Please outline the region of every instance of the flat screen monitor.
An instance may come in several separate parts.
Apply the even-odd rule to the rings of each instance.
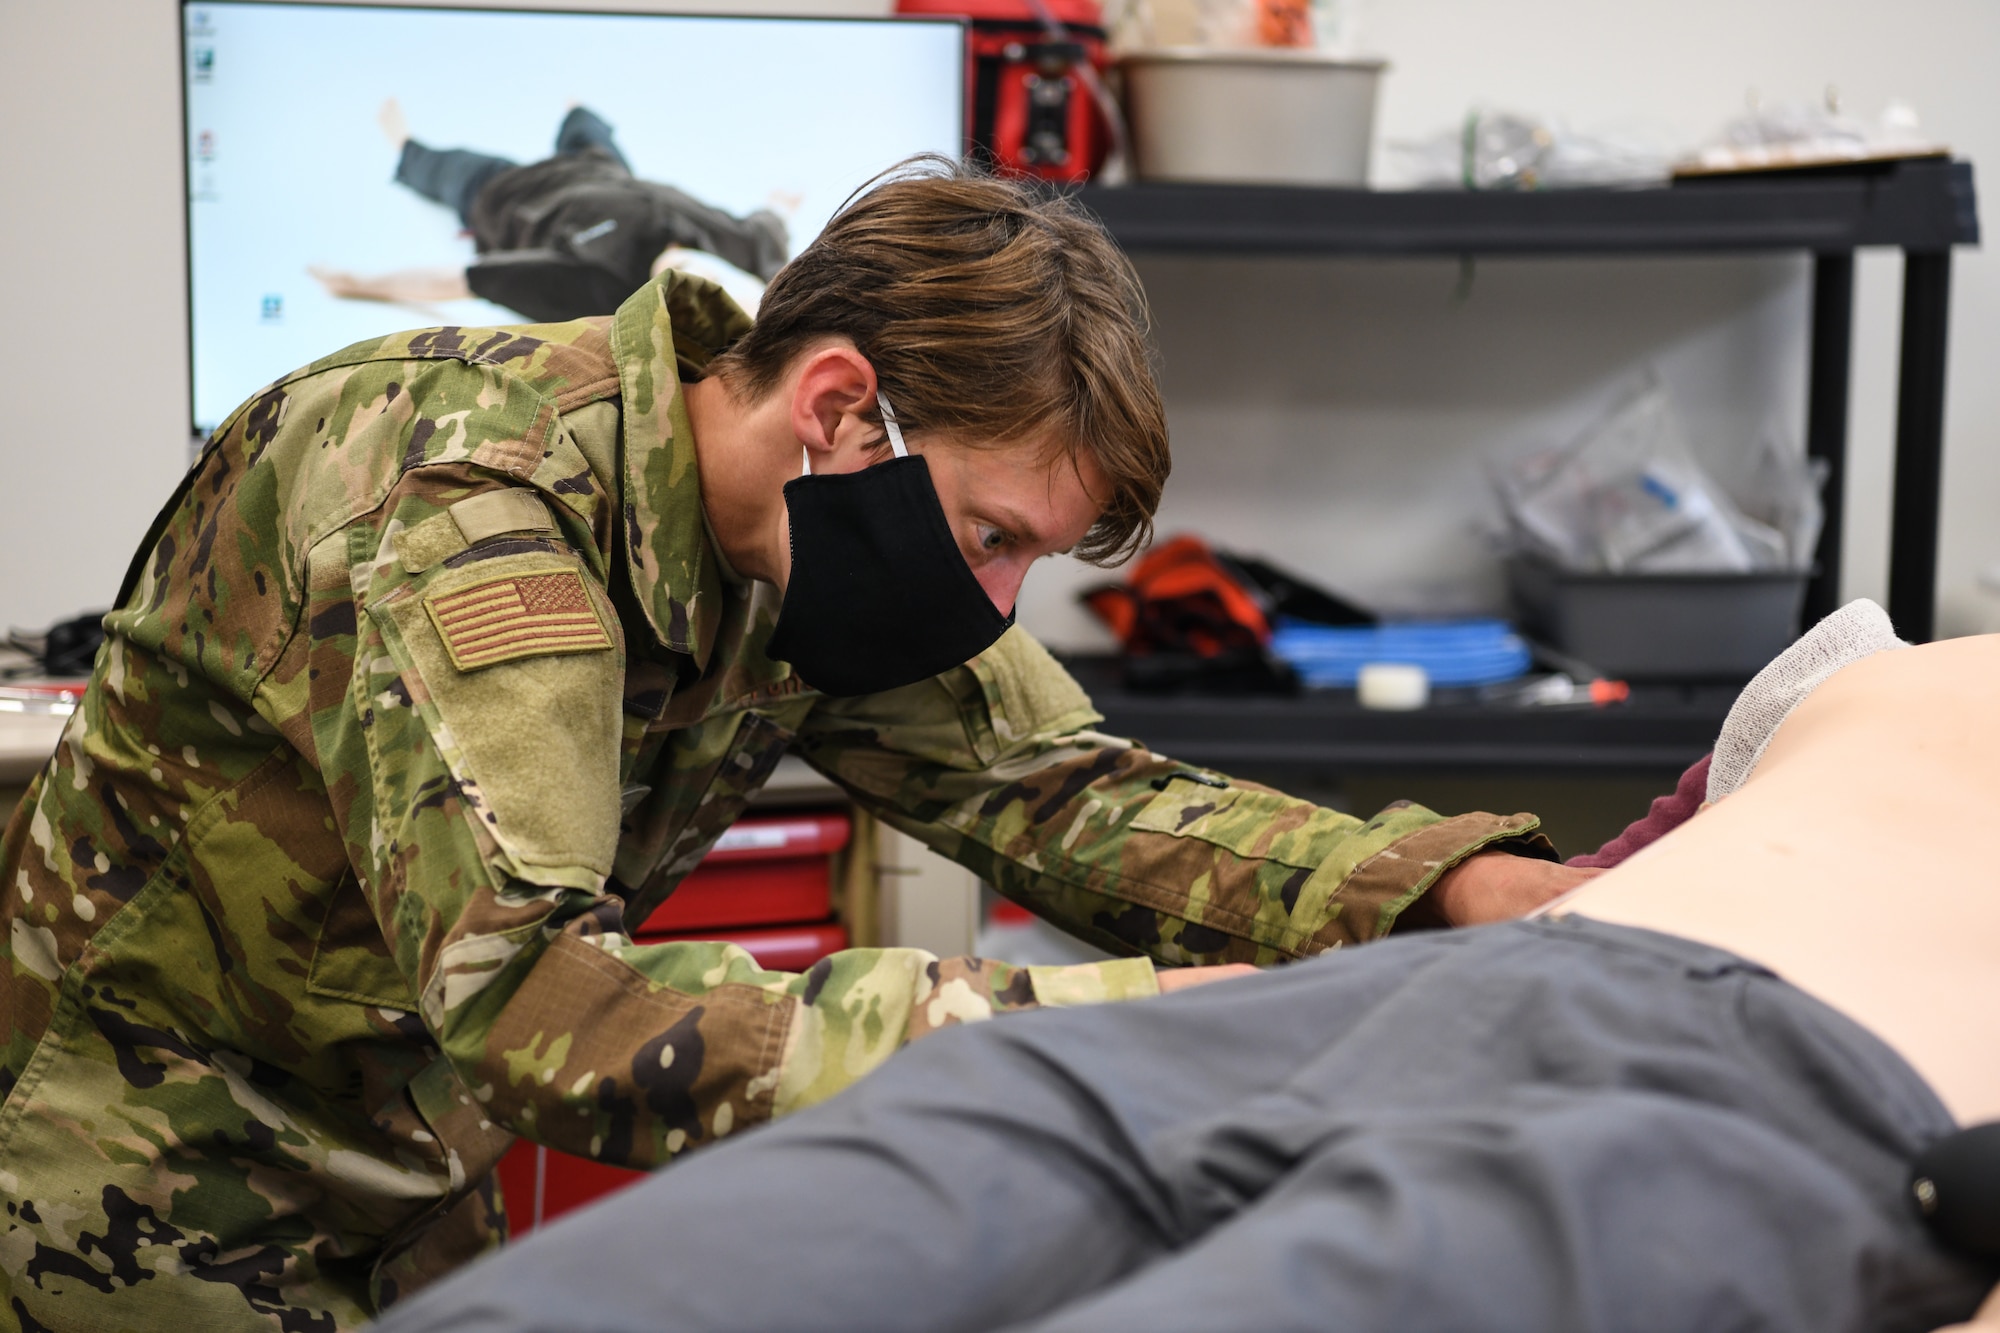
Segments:
[[[416,326],[509,324],[609,311],[660,262],[704,273],[750,304],[775,266],[807,244],[848,196],[876,174],[917,153],[959,154],[963,140],[963,30],[956,21],[695,16],[182,0],[193,430],[204,434],[265,383],[352,342]],[[589,215],[595,197],[622,201]]]

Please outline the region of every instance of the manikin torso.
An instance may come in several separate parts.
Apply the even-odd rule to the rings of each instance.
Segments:
[[[1556,909],[1698,939],[1758,961],[1868,1028],[1903,1055],[1930,1082],[1961,1123],[2000,1118],[2000,870],[1989,833],[2000,821],[2000,635],[1875,654],[1839,671],[1804,700],[1782,724],[1746,784],[1659,842],[1573,895]]]

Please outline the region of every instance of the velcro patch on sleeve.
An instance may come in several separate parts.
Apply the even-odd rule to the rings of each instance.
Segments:
[[[500,577],[425,598],[424,604],[454,666],[463,672],[526,657],[607,650],[615,646],[577,571],[561,571]]]

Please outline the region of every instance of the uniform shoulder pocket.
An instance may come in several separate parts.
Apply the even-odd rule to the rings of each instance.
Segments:
[[[530,552],[469,561],[406,585],[368,608],[389,646],[392,670],[474,813],[498,847],[512,874],[531,882],[596,891],[610,870],[618,834],[623,638],[608,599],[567,552]],[[370,682],[375,689],[397,689],[395,682]]]

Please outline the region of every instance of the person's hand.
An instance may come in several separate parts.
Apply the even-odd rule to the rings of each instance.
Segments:
[[[1157,973],[1157,982],[1160,993],[1164,994],[1216,981],[1257,974],[1258,969],[1248,964],[1226,964],[1218,965],[1159,969]]]
[[[400,151],[409,137],[407,122],[398,100],[393,95],[380,104],[377,114],[377,123],[382,133],[392,146]]]
[[[1600,869],[1571,868],[1558,863],[1497,851],[1477,854],[1445,872],[1425,896],[1429,920],[1452,927],[1485,924],[1518,918],[1603,873]]]
[[[461,268],[441,267],[410,268],[376,275],[363,275],[319,265],[308,265],[307,272],[336,298],[410,304],[421,304],[465,299],[471,295],[465,271]]]
[[[351,272],[318,265],[308,265],[307,271],[333,297],[347,299],[368,299],[370,294],[362,280]]]

